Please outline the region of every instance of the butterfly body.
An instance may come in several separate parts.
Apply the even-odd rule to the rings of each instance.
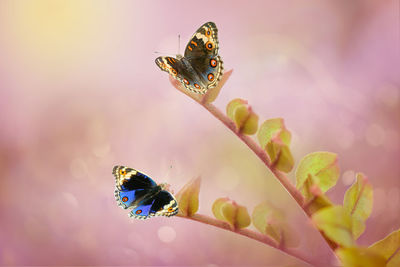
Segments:
[[[146,219],[155,216],[172,216],[178,213],[178,205],[176,199],[169,192],[165,190],[165,185],[163,184],[158,185],[148,176],[134,169],[123,166],[115,166],[113,169],[113,175],[115,176],[116,182],[115,197],[118,205],[125,209],[131,208],[132,210],[129,214],[130,217],[141,219]]]
[[[194,33],[186,47],[184,54],[184,56],[178,55],[177,58],[169,57],[158,57],[155,61],[161,70],[168,72],[173,77],[182,83],[187,89],[196,93],[205,94],[207,90],[216,86],[221,78],[223,73],[223,63],[218,53],[219,46],[217,34],[218,32],[216,25],[212,21],[204,24]]]

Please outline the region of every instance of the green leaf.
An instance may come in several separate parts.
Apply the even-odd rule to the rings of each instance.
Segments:
[[[257,135],[259,142],[261,146],[267,153],[271,161],[271,165],[277,169],[287,173],[293,169],[294,164],[294,160],[289,147],[291,138],[291,134],[285,127],[283,119],[279,118],[271,119],[266,121],[261,125]]]
[[[239,205],[237,209],[236,219],[235,228],[244,228],[249,226],[251,222],[250,216],[248,212],[246,207],[242,206]]]
[[[323,208],[327,207],[332,206],[332,202],[324,194],[317,184],[315,184],[316,179],[315,177],[314,179],[312,175],[309,175],[309,176],[306,180],[303,187],[303,193],[305,197],[305,209],[308,215],[312,215],[313,214],[317,211]]]
[[[350,247],[348,248],[340,248],[335,251],[342,263],[344,267],[380,267],[385,266],[385,259],[379,254],[366,248],[354,247]]]
[[[220,220],[225,221],[230,224],[232,229],[237,229],[244,228],[250,225],[251,221],[247,209],[243,206],[239,205],[234,201],[233,201],[228,198],[219,198],[214,202],[212,207],[212,211],[215,217]]]
[[[325,192],[329,189],[335,185],[339,177],[339,167],[337,161],[337,155],[333,153],[327,152],[315,152],[305,156],[301,161],[296,171],[296,181],[297,179],[296,187],[305,195],[307,190],[304,188],[304,184],[311,174],[313,181],[313,183],[318,185],[322,192]]]
[[[332,206],[330,207],[324,208],[313,214],[312,219],[314,223],[320,230],[324,232],[327,237],[334,242],[342,246],[348,247],[353,245],[354,241],[352,233],[352,219],[351,217],[342,206]]]
[[[267,143],[266,147],[266,151],[268,154],[271,160],[271,165],[275,167],[277,169],[282,171],[286,173],[290,172],[293,168],[294,164],[294,160],[290,150],[288,146],[279,140],[276,140],[272,139],[271,141]]]
[[[257,135],[260,144],[263,149],[266,149],[266,145],[273,139],[280,139],[282,142],[288,146],[290,145],[291,138],[291,134],[286,128],[284,124],[284,120],[281,118],[276,118],[267,120],[261,125]]]
[[[360,218],[353,216],[350,215],[352,219],[352,227],[353,237],[354,237],[356,241],[364,231],[366,227],[365,222],[365,221],[360,219]]]
[[[258,115],[253,112],[251,108],[245,100],[239,99],[233,99],[227,106],[226,111],[228,116],[235,124],[238,131],[244,134],[251,135],[257,132],[258,126]]]
[[[396,230],[391,233],[383,239],[379,241],[378,241],[369,247],[371,250],[383,256],[386,262],[386,266],[389,267],[395,267],[400,266],[400,230]]]
[[[356,176],[356,180],[352,186],[346,191],[344,199],[343,205],[346,210],[353,218],[353,230],[355,238],[358,238],[363,232],[365,228],[365,221],[370,215],[372,211],[373,201],[373,190],[372,186],[368,182],[368,180],[363,174],[359,173]]]
[[[199,206],[199,193],[201,180],[200,178],[196,178],[187,183],[176,195],[176,197],[179,207],[179,213],[185,216],[191,216],[195,214],[198,210]]]
[[[286,222],[284,215],[278,210],[274,208],[266,202],[264,202],[256,206],[252,214],[252,220],[255,227],[262,233],[267,235],[276,240],[279,245],[284,242],[286,246],[297,246],[299,243],[299,239],[297,235]]]

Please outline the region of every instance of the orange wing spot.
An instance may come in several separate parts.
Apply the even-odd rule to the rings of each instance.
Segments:
[[[172,64],[173,64],[172,60],[170,59],[172,58],[167,58],[168,61]]]
[[[174,62],[172,63],[175,63],[175,59],[173,58],[170,59]]]
[[[126,175],[126,171],[124,170],[120,170],[120,175]]]
[[[217,65],[217,61],[215,59],[211,59],[210,61],[210,65],[213,67],[216,67]]]
[[[211,50],[215,47],[214,46],[212,42],[208,41],[206,44],[206,49]]]
[[[173,207],[169,207],[168,210],[168,212],[173,212],[174,211]]]
[[[192,49],[189,45],[188,48],[191,52],[192,50]]]
[[[122,200],[123,202],[127,202],[128,201],[128,197],[123,197]]]
[[[211,34],[210,30],[207,29],[206,31],[206,35],[208,38]]]
[[[209,81],[213,81],[214,79],[214,75],[211,73],[209,73],[207,77]]]
[[[183,79],[184,83],[188,85],[189,85],[189,81],[187,79]]]
[[[191,45],[192,44],[197,47],[197,43],[193,41],[191,41]]]
[[[177,75],[177,71],[175,69],[171,68],[171,71],[173,75]]]
[[[139,214],[143,213],[142,212],[142,210],[138,210],[134,213]]]
[[[193,85],[198,89],[200,89],[200,86],[196,83]]]

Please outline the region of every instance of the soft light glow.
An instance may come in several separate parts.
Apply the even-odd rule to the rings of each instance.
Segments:
[[[175,240],[176,236],[176,232],[175,231],[172,227],[167,226],[163,226],[158,229],[158,235],[160,240],[165,243],[169,243]]]

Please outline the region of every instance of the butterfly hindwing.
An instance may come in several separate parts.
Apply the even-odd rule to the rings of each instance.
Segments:
[[[155,215],[149,212],[151,212],[151,208],[156,199],[152,198],[148,198],[143,201],[129,213],[129,216],[138,219],[146,219],[152,216],[154,216]]]
[[[178,213],[178,205],[176,199],[169,192],[165,190],[161,190],[155,197],[155,201],[151,207],[151,213],[154,213],[155,216],[168,216],[166,217],[172,216]]]

